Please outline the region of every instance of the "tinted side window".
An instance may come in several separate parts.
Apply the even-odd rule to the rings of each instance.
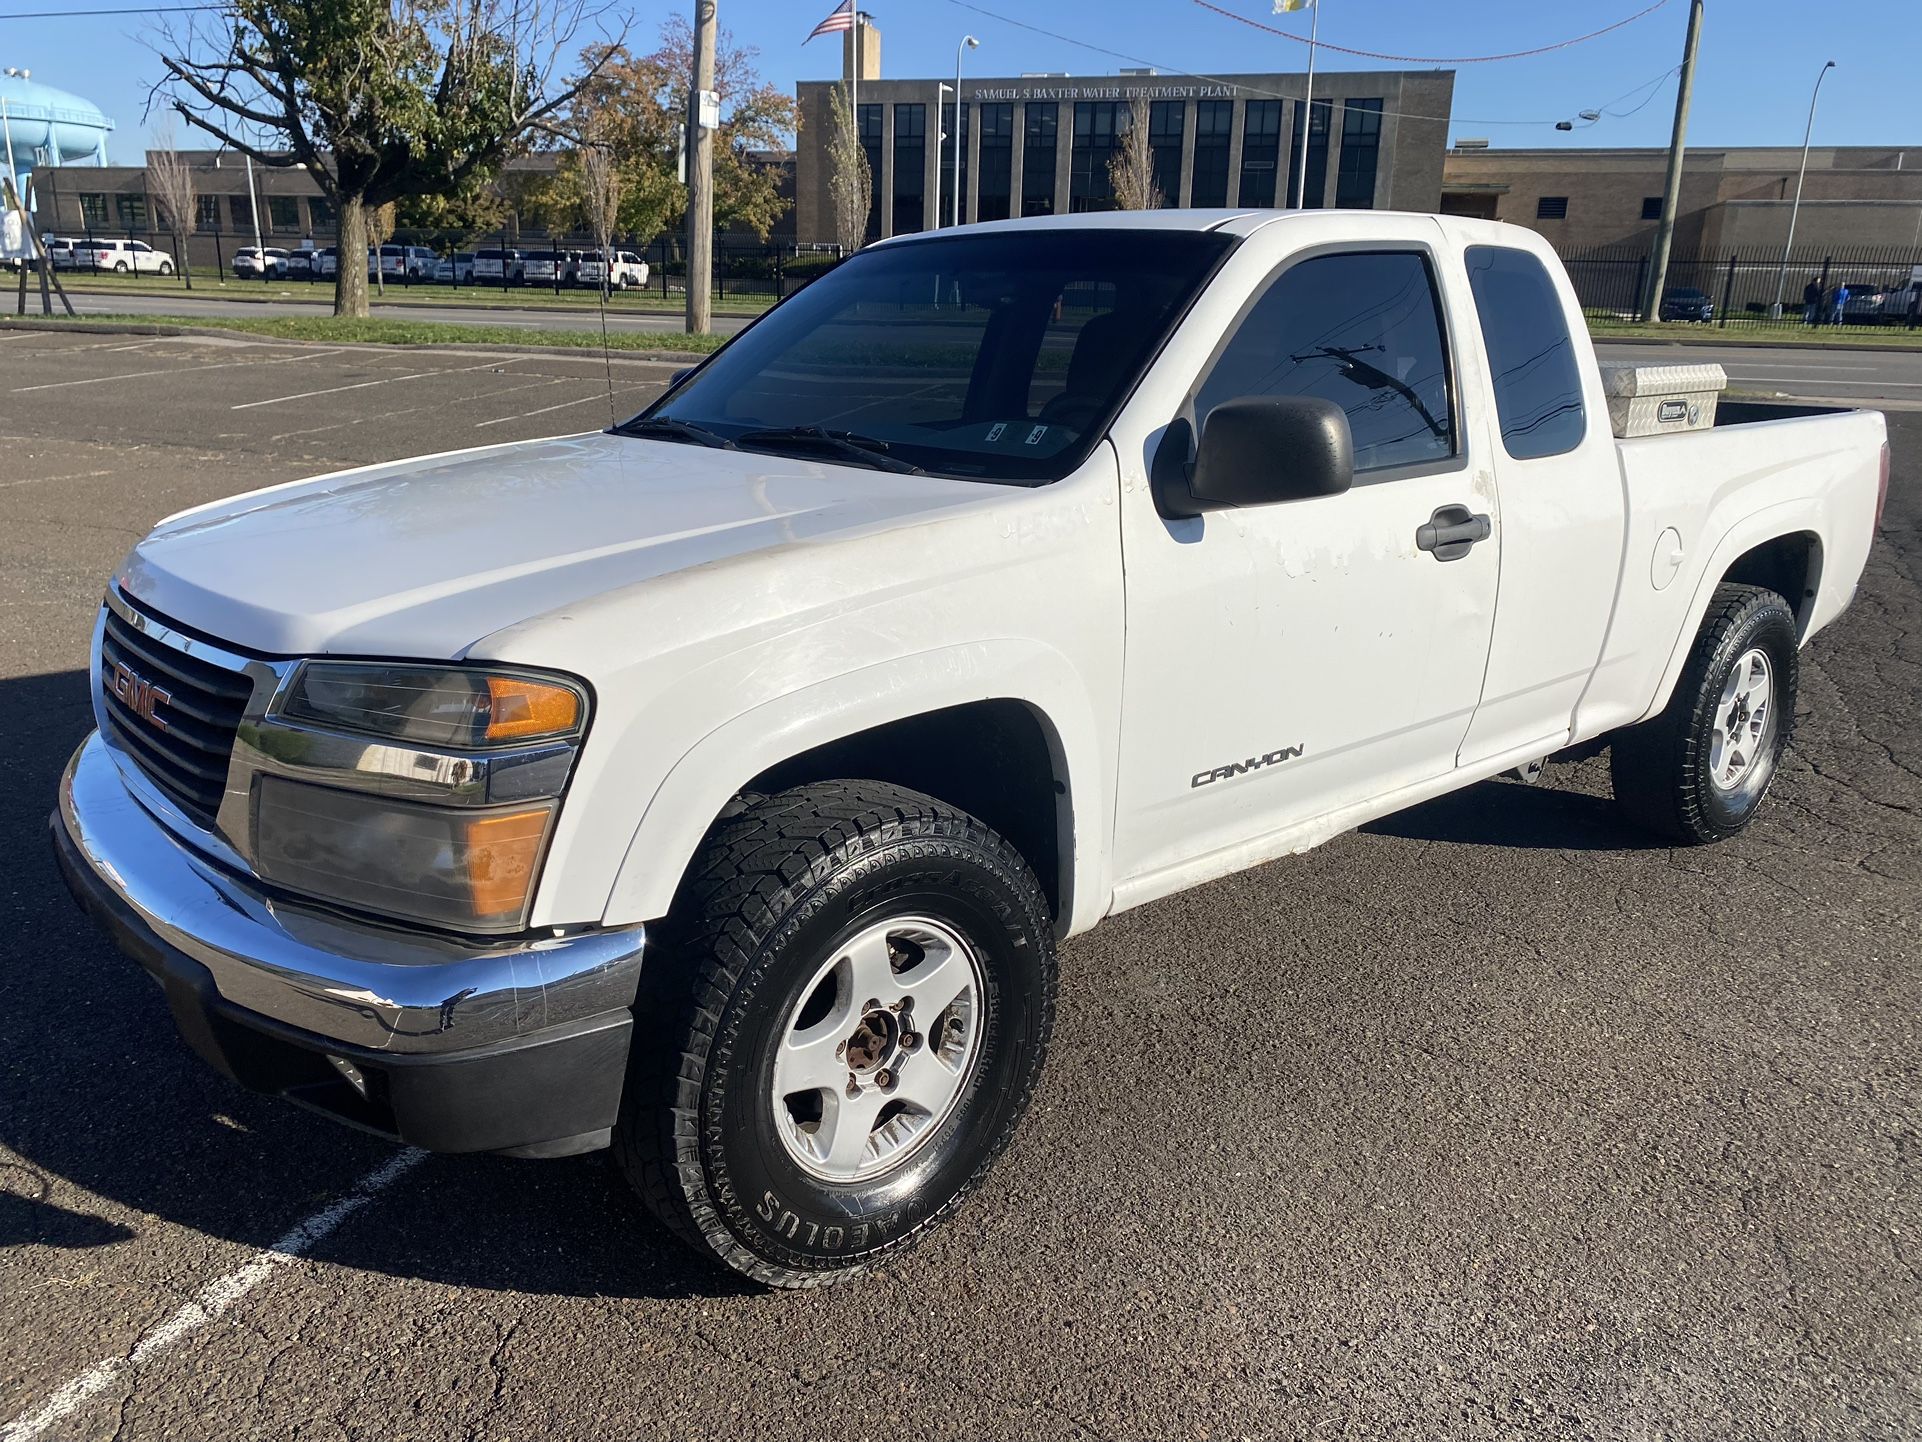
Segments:
[[[1465,258],[1487,352],[1504,449],[1512,458],[1525,459],[1563,454],[1576,448],[1585,436],[1586,422],[1578,364],[1559,295],[1541,261],[1527,252],[1500,247],[1477,246],[1466,249]]]
[[[1358,471],[1445,459],[1455,454],[1447,358],[1433,281],[1423,256],[1412,253],[1356,253],[1321,256],[1298,263],[1279,276],[1245,316],[1196,396],[1196,421],[1205,434],[1207,414],[1222,401],[1253,396],[1310,395],[1333,401],[1348,415]]]

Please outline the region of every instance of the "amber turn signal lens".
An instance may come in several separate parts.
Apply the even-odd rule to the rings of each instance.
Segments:
[[[512,676],[489,676],[487,682],[490,698],[489,718],[485,733],[488,741],[512,740],[567,733],[575,729],[580,719],[580,703],[575,691],[565,687]]]
[[[533,810],[472,818],[465,822],[466,873],[476,918],[494,920],[516,916],[522,911],[534,876],[551,811],[545,807]]]

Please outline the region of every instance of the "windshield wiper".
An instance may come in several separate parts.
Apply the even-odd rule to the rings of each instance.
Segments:
[[[746,447],[766,447],[771,449],[794,444],[813,446],[828,450],[844,459],[885,471],[907,474],[925,474],[923,468],[889,454],[889,442],[843,430],[831,431],[819,426],[795,426],[750,431],[737,436],[737,444]]]
[[[627,421],[613,428],[615,434],[649,437],[689,442],[712,448],[736,449],[736,443],[708,429],[674,418],[656,416]]]

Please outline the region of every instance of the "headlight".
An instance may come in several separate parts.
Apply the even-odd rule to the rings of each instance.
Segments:
[[[505,669],[308,660],[295,668],[260,722],[243,728],[239,745],[254,769],[247,857],[261,878],[289,890],[369,912],[468,931],[510,931],[524,926],[552,825],[588,720],[587,688],[569,678]]]
[[[336,900],[363,909],[460,929],[512,929],[522,923],[556,803],[498,811],[435,807],[265,776],[256,791],[256,870],[265,880],[299,892]]]
[[[585,699],[577,685],[557,678],[464,669],[308,661],[298,668],[278,708],[287,717],[364,734],[443,747],[487,747],[578,735],[586,716]]]

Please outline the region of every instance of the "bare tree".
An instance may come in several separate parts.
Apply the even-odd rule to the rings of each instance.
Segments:
[[[1109,175],[1118,209],[1139,210],[1162,208],[1164,199],[1155,181],[1152,151],[1150,145],[1150,105],[1144,97],[1137,96],[1132,99],[1126,112],[1127,128],[1109,162]]]
[[[605,296],[611,283],[613,271],[611,241],[619,219],[625,179],[618,161],[606,137],[599,133],[601,126],[590,124],[578,154],[580,208],[583,220],[594,237],[602,259],[601,288]]]
[[[147,152],[146,182],[148,191],[171,235],[173,251],[187,290],[192,289],[190,260],[187,251],[187,237],[192,227],[195,205],[194,179],[186,158],[174,148],[172,127],[164,127],[155,135],[161,146]]]
[[[826,151],[829,164],[829,189],[836,239],[844,255],[851,253],[865,244],[871,207],[871,171],[851,103],[843,94],[843,87],[837,86],[828,92],[830,132]]]
[[[339,219],[336,315],[367,314],[366,270],[348,259],[364,253],[369,209],[409,196],[447,194],[491,176],[532,131],[546,130],[593,73],[559,80],[555,68],[597,0],[211,0],[210,6],[167,21],[159,45],[165,76],[156,91],[186,123],[269,168],[303,167],[337,209]]]

